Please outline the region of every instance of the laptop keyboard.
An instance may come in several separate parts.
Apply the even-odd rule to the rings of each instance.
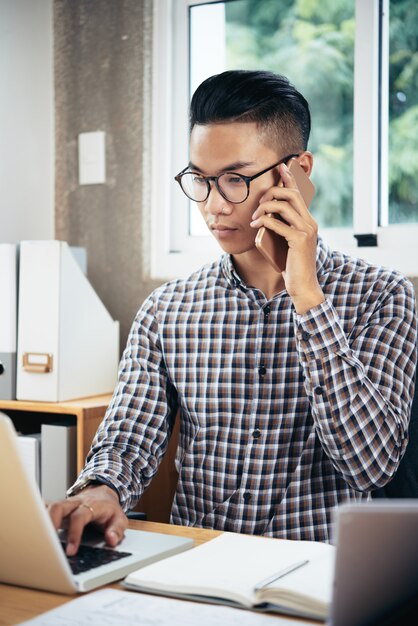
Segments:
[[[112,562],[131,555],[131,553],[108,549],[95,547],[84,545],[80,545],[79,550],[75,556],[66,556],[72,571],[75,575]],[[62,543],[62,546],[65,552],[65,543]]]

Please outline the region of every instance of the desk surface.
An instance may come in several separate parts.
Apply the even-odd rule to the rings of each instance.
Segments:
[[[0,584],[0,626],[10,626],[21,622],[27,620],[67,602],[77,596],[68,596],[41,591]],[[191,538],[195,541],[196,545],[203,543],[215,537],[221,533],[217,531],[202,529],[197,529],[151,522],[131,521],[129,525],[130,528],[186,536]],[[109,586],[112,587],[122,589],[119,583],[115,583]]]

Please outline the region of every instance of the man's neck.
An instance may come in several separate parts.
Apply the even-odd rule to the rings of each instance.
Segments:
[[[255,248],[247,252],[237,255],[232,256],[233,263],[236,270],[241,279],[248,285],[256,288],[262,291],[268,300],[285,289],[285,286],[282,274],[278,273],[264,258]]]

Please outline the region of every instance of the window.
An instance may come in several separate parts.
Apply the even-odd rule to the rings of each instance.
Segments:
[[[324,237],[331,246],[382,264],[391,265],[410,275],[418,275],[418,255],[412,254],[418,232],[418,149],[415,139],[418,122],[418,52],[417,48],[418,12],[414,0],[309,0],[228,0],[224,2],[195,0],[156,0],[154,50],[153,202],[152,275],[164,278],[184,275],[220,254],[218,246],[207,231],[198,211],[176,188],[173,178],[188,162],[187,108],[191,94],[199,83],[209,75],[231,68],[263,68],[286,74],[308,99],[312,114],[312,133],[309,147],[315,156],[313,179],[318,189],[312,209]],[[362,247],[358,249],[355,236]]]

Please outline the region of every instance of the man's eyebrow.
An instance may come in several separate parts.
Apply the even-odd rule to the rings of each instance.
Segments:
[[[251,166],[255,164],[254,162],[241,161],[237,161],[227,165],[219,170],[219,172],[226,172],[238,170],[245,167]],[[190,161],[188,167],[191,170],[203,173],[203,170],[196,165]]]

